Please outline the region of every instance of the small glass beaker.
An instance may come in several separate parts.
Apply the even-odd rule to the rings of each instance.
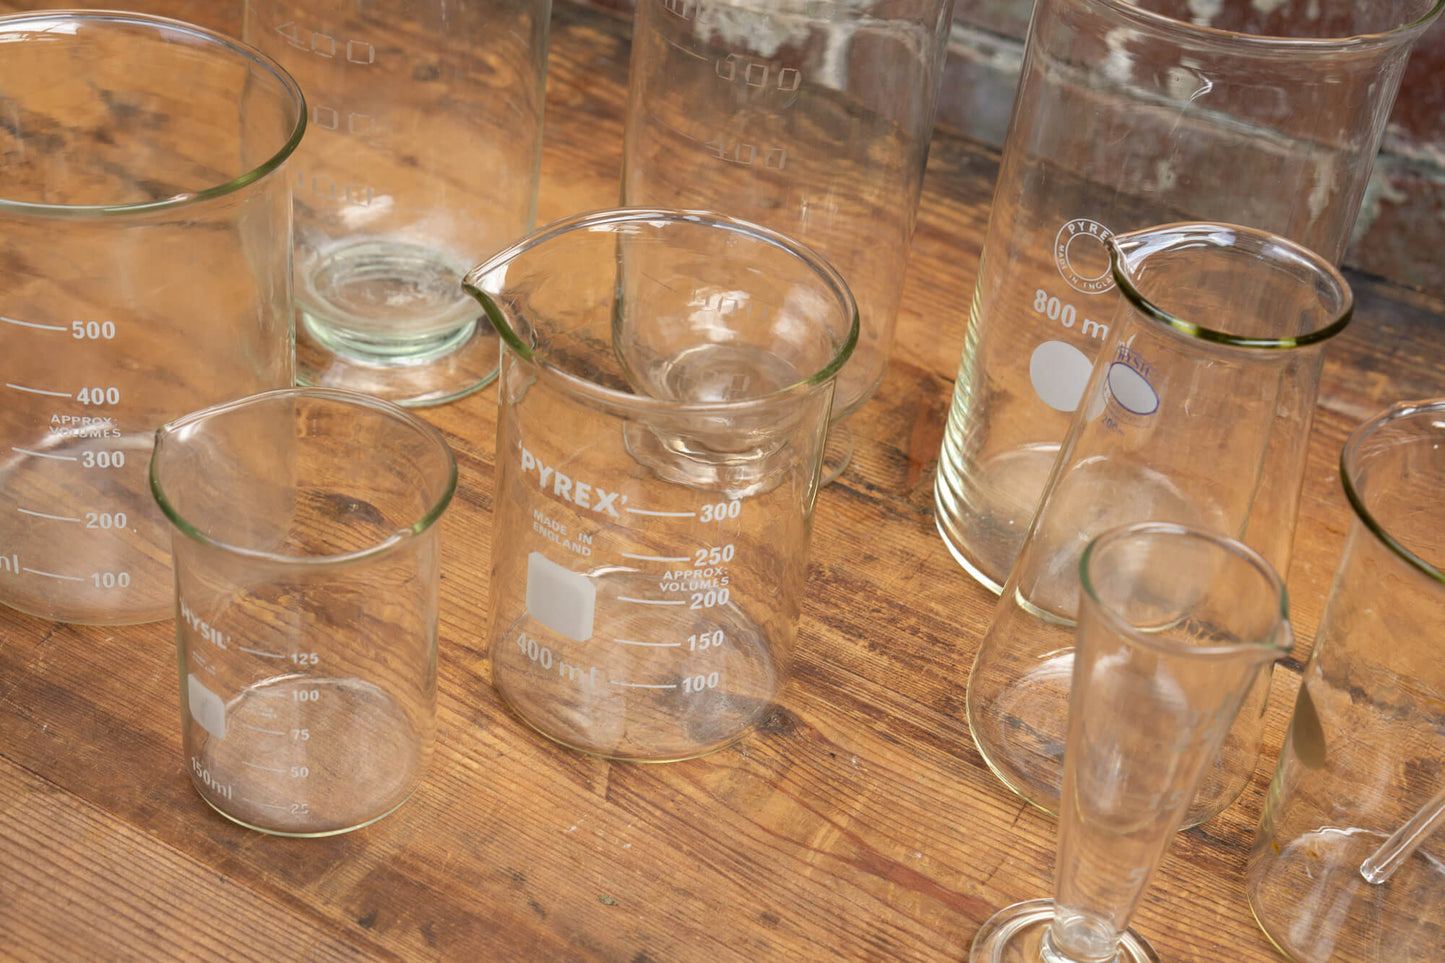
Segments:
[[[845,468],[853,447],[845,419],[873,395],[889,360],[940,85],[953,1],[942,0],[639,0],[635,16],[623,161],[622,204],[709,210],[761,224],[809,246],[830,261],[852,289],[860,315],[859,344],[838,378],[824,478],[828,482]]]
[[[450,502],[457,479],[452,454],[438,431],[398,407],[368,396],[326,389],[297,388],[264,393],[194,413],[160,428],[151,465],[152,494],[173,525],[176,628],[186,769],[199,795],[218,812],[243,826],[278,835],[324,836],[360,828],[394,810],[412,794],[428,767],[434,732],[439,573],[437,522]]]
[[[408,406],[444,403],[475,391],[496,376],[497,339],[459,283],[469,267],[526,234],[534,226],[539,179],[550,0],[379,0],[247,0],[243,36],[283,65],[297,80],[310,108],[310,130],[292,165],[291,181],[295,202],[295,284],[298,378],[303,383],[362,391]]]
[[[1290,238],[1337,264],[1345,251],[1411,46],[1445,6],[1440,0],[1288,0],[1266,3],[1243,0],[1040,0],[1035,8],[979,269],[935,483],[935,521],[948,548],[972,575],[995,592],[1006,581],[1119,301],[1104,244],[1111,235],[1171,221],[1210,220],[1248,225]]]
[[[1249,859],[1246,882],[1250,905],[1263,931],[1288,958],[1301,962],[1395,963],[1438,960],[1445,945],[1445,833],[1438,831],[1445,795],[1445,499],[1445,399],[1399,404],[1369,419],[1352,434],[1341,453],[1340,475],[1353,517]]]
[[[808,547],[834,381],[857,339],[857,312],[843,279],[817,255],[762,227],[719,216],[668,211],[622,210],[592,213],[552,224],[475,269],[467,279],[503,339],[488,637],[493,683],[520,718],[562,744],[610,758],[661,761],[693,757],[727,745],[749,732],[771,712],[790,675]]]
[[[1289,652],[1292,640],[1283,582],[1261,555],[1233,539],[1176,525],[1148,523],[1110,530],[1090,543],[1079,562],[1081,597],[1069,701],[1067,743],[1053,900],[1030,900],[1003,909],[984,924],[973,944],[970,963],[1157,963],[1158,956],[1127,924],[1235,716],[1264,668]]]
[[[1078,560],[1090,538],[1112,527],[1139,521],[1167,521],[1224,533],[1253,547],[1279,572],[1287,571],[1326,341],[1346,327],[1354,305],[1350,289],[1338,271],[1321,257],[1268,232],[1222,224],[1186,222],[1111,237],[1112,275],[1122,294],[1106,344],[1044,492],[1041,504],[976,655],[968,682],[966,716],[985,761],[1013,791],[1052,813],[1058,809],[1076,614],[1079,599]],[[1263,675],[1186,817],[1190,825],[1208,818],[1230,803],[1252,776],[1258,756],[1269,678]]]
[[[292,79],[272,61],[228,38],[178,21],[120,12],[46,11],[0,18],[0,297],[0,602],[43,618],[95,624],[138,623],[167,617],[172,607],[167,525],[148,493],[146,470],[156,428],[174,417],[227,399],[293,384],[291,205],[286,166],[305,129],[304,101]]]

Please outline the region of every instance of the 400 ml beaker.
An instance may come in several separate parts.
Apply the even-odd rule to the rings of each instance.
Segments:
[[[1411,45],[1440,13],[1442,0],[1291,0],[1269,4],[1232,0],[1203,4],[1177,0],[1038,0],[1030,27],[1022,73],[985,239],[935,485],[936,524],[957,561],[995,592],[1006,580],[1119,302],[1104,243],[1113,234],[1183,219],[1241,223],[1288,237],[1337,264],[1346,247]]]
[[[835,379],[857,340],[858,316],[846,284],[825,261],[781,236],[742,221],[683,212],[620,209],[557,222],[475,269],[467,280],[502,337],[495,524],[487,635],[494,684],[520,718],[559,743],[610,758],[661,761],[697,756],[736,741],[768,716],[790,674],[811,525]]]
[[[275,63],[227,38],[183,23],[127,13],[57,11],[0,17],[0,155],[5,161],[0,193],[0,602],[45,618],[105,625],[149,621],[170,615],[172,588],[166,524],[149,495],[145,473],[155,430],[169,419],[220,401],[293,383],[291,203],[284,167],[304,131],[303,98],[293,81]]]
[[[1044,491],[1043,499],[977,652],[967,685],[967,716],[973,736],[987,764],[1010,788],[1041,808],[1057,813],[1080,587],[1078,561],[1091,538],[1115,526],[1140,522],[1168,522],[1238,538],[1283,575],[1288,565],[1326,342],[1349,323],[1353,294],[1337,270],[1322,258],[1274,234],[1225,224],[1183,223],[1115,236],[1109,241],[1114,277],[1122,296],[1104,349]],[[1252,691],[1185,817],[1192,826],[1229,805],[1250,779],[1258,759],[1268,674]]]

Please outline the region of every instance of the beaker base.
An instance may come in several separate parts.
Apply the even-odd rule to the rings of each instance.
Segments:
[[[833,422],[830,426],[823,456],[820,478],[820,486],[828,485],[837,479],[846,469],[851,462],[855,447],[854,437],[845,420]]]
[[[1054,902],[1048,899],[1036,899],[1013,904],[999,911],[986,921],[974,939],[969,958],[970,963],[1038,963],[1042,960],[1068,963],[1067,959],[1046,952],[1041,943],[1054,919]],[[1160,963],[1159,957],[1144,938],[1131,928],[1125,930],[1120,937],[1115,963]]]
[[[499,342],[490,324],[483,318],[478,304],[460,287],[464,271],[444,252],[390,238],[364,238],[333,248],[297,274],[297,380],[304,385],[355,390],[410,407],[441,404],[467,396],[496,378]]]
[[[1439,932],[1445,924],[1445,906],[1438,898],[1445,889],[1445,863],[1422,846],[1384,884],[1369,884],[1360,873],[1360,865],[1387,841],[1387,834],[1360,828],[1326,826],[1303,833],[1282,845],[1273,836],[1252,854],[1246,872],[1246,899],[1262,932],[1287,959],[1311,963],[1339,959],[1362,960],[1422,960],[1438,958]]]
[[[210,806],[233,823],[272,835],[302,837],[334,836],[369,825],[400,807],[418,787],[430,755],[429,735],[418,732],[406,710],[378,686],[358,678],[319,678],[302,675],[282,676],[246,688],[222,707],[198,675],[185,680],[183,713],[188,721],[188,770],[195,790]]]
[[[935,524],[950,554],[972,577],[994,594],[999,594],[1022,545],[1060,447],[1054,443],[1038,443],[1002,453],[976,466],[966,486],[961,472],[948,465],[949,451],[947,444],[935,480]],[[966,488],[972,492],[968,497],[960,493]]]

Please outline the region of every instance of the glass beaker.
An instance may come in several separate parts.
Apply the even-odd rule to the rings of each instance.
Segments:
[[[534,226],[539,177],[550,0],[477,0],[460,4],[434,0],[247,0],[243,36],[290,71],[304,92],[310,111],[310,130],[291,167],[296,210],[295,277],[298,376],[301,382],[362,391],[409,406],[443,403],[473,392],[496,376],[498,342],[459,282],[471,266],[526,234]]]
[[[709,210],[759,223],[809,246],[838,268],[855,296],[860,316],[859,344],[838,378],[824,480],[829,481],[845,468],[853,447],[845,419],[875,392],[889,359],[940,84],[953,2],[946,0],[639,0],[635,14],[623,160],[622,204]]]
[[[1040,0],[1035,7],[979,269],[935,483],[935,521],[952,554],[976,579],[996,592],[1008,576],[1119,300],[1104,247],[1108,236],[1161,223],[1200,219],[1238,223],[1282,234],[1337,264],[1345,251],[1411,45],[1442,10],[1441,0],[1288,0],[1266,3],[1229,0],[1200,4],[1177,0]]]
[[[1114,236],[1109,240],[1113,277],[1122,294],[1105,346],[990,624],[975,657],[967,686],[967,717],[984,760],[1009,787],[1041,808],[1057,813],[1079,586],[1077,561],[1089,539],[1110,528],[1136,521],[1166,521],[1219,532],[1246,542],[1283,574],[1288,564],[1326,341],[1347,325],[1353,306],[1351,291],[1337,270],[1321,257],[1268,232],[1221,224],[1185,223]],[[1207,819],[1232,801],[1252,775],[1258,756],[1268,681],[1266,673],[1248,700],[1186,818],[1192,824]]]
[[[494,685],[523,721],[562,744],[610,758],[662,761],[698,756],[741,738],[771,711],[790,674],[810,532],[835,378],[857,339],[858,314],[843,279],[820,257],[764,228],[720,216],[634,209],[593,213],[554,223],[472,271],[467,280],[502,337],[495,521],[487,635]]]
[[[301,93],[278,65],[229,39],[181,22],[127,13],[54,11],[0,17],[0,155],[5,158],[0,194],[0,489],[0,602],[44,618],[117,625],[165,618],[172,610],[167,525],[149,495],[145,473],[157,426],[197,407],[293,383],[290,194],[284,166],[303,135],[305,120]]]
[[[151,467],[151,490],[173,526],[174,600],[186,769],[199,795],[222,815],[250,828],[278,835],[323,836],[360,828],[392,811],[410,796],[426,771],[433,743],[438,611],[438,521],[452,498],[457,474],[452,454],[437,430],[388,402],[350,392],[302,388],[263,393],[190,414],[159,429]]]
[[[970,963],[1157,963],[1157,955],[1127,924],[1235,716],[1264,667],[1288,653],[1292,640],[1282,579],[1260,555],[1233,539],[1175,525],[1148,523],[1108,531],[1089,544],[1079,562],[1081,597],[1069,700],[1063,807],[1060,814],[1054,900],[1031,900],[1005,908],[985,923],[973,943]]]
[[[1445,509],[1445,399],[1396,405],[1363,423],[1346,442],[1340,460],[1341,481],[1354,515],[1269,793],[1246,873],[1249,904],[1266,935],[1290,958],[1305,963],[1334,960],[1356,963],[1437,960],[1445,944],[1445,838],[1435,817],[1445,800]],[[1423,833],[1406,840],[1397,863],[1367,877],[1365,865],[1418,816]]]

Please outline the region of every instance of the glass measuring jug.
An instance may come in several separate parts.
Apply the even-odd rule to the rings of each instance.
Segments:
[[[493,682],[520,718],[559,743],[610,758],[662,761],[694,757],[737,740],[767,716],[789,675],[834,379],[857,339],[857,312],[843,279],[818,256],[761,227],[713,215],[622,209],[558,221],[475,269],[466,279],[502,337],[495,516],[488,636]]]
[[[459,283],[469,267],[527,233],[534,226],[539,176],[550,0],[247,0],[243,36],[294,75],[311,111],[308,135],[290,167],[296,209],[295,276],[298,375],[300,382],[362,391],[406,405],[438,404],[474,391],[496,376],[497,339]]]
[[[845,419],[874,394],[889,360],[940,84],[953,2],[940,0],[639,0],[635,15],[624,148],[623,204],[712,210],[761,224],[808,245],[840,270],[855,297],[860,315],[859,344],[838,378],[824,480],[833,478],[845,467],[852,448]]]
[[[997,182],[935,484],[935,521],[951,553],[977,580],[997,592],[1010,572],[1119,300],[1104,244],[1111,235],[1178,220],[1212,220],[1248,225],[1285,236],[1338,264],[1347,246],[1411,45],[1443,9],[1440,0],[1288,0],[1266,3],[1243,0],[1039,0],[1031,21],[1020,82]]]
[[[1445,839],[1437,820],[1445,798],[1445,651],[1441,645],[1445,604],[1445,399],[1400,404],[1369,419],[1351,435],[1340,456],[1340,477],[1353,514],[1329,598],[1308,663],[1246,871],[1248,901],[1263,931],[1286,956],[1303,963],[1333,960],[1369,963],[1437,960],[1445,943]]]
[[[1281,573],[1287,571],[1326,343],[1347,326],[1353,310],[1352,293],[1340,273],[1322,257],[1269,232],[1223,224],[1184,222],[1111,237],[1112,277],[1122,293],[1109,335],[1019,555],[974,660],[967,687],[967,718],[986,764],[1013,790],[1047,811],[1058,812],[1074,634],[1079,601],[1078,559],[1090,538],[1117,525],[1160,520],[1226,534],[1248,544]],[[1247,701],[1185,817],[1190,826],[1209,818],[1231,803],[1251,777],[1258,759],[1268,681],[1266,673]]]
[[[1153,963],[1159,959],[1144,939],[1127,925],[1203,776],[1262,669],[1288,653],[1292,640],[1282,579],[1260,555],[1234,539],[1177,525],[1146,523],[1107,531],[1089,544],[1079,562],[1081,593],[1070,699],[1054,900],[1029,900],[1001,910],[983,925],[969,954],[972,963]]]
[[[320,836],[353,830],[391,812],[411,795],[427,768],[433,740],[438,606],[438,522],[455,490],[457,467],[438,431],[388,402],[347,392],[300,388],[267,392],[188,415],[159,429],[151,469],[152,492],[173,526],[176,619],[186,769],[199,795],[222,815],[250,828],[281,835]]]
[[[146,468],[155,429],[170,418],[228,398],[293,383],[289,190],[283,168],[305,129],[301,95],[286,73],[261,55],[219,35],[179,22],[126,13],[55,11],[0,17],[0,154],[6,158],[0,200],[0,602],[39,616],[67,621],[116,624],[160,619],[170,614],[172,587],[165,523],[147,491]]]

